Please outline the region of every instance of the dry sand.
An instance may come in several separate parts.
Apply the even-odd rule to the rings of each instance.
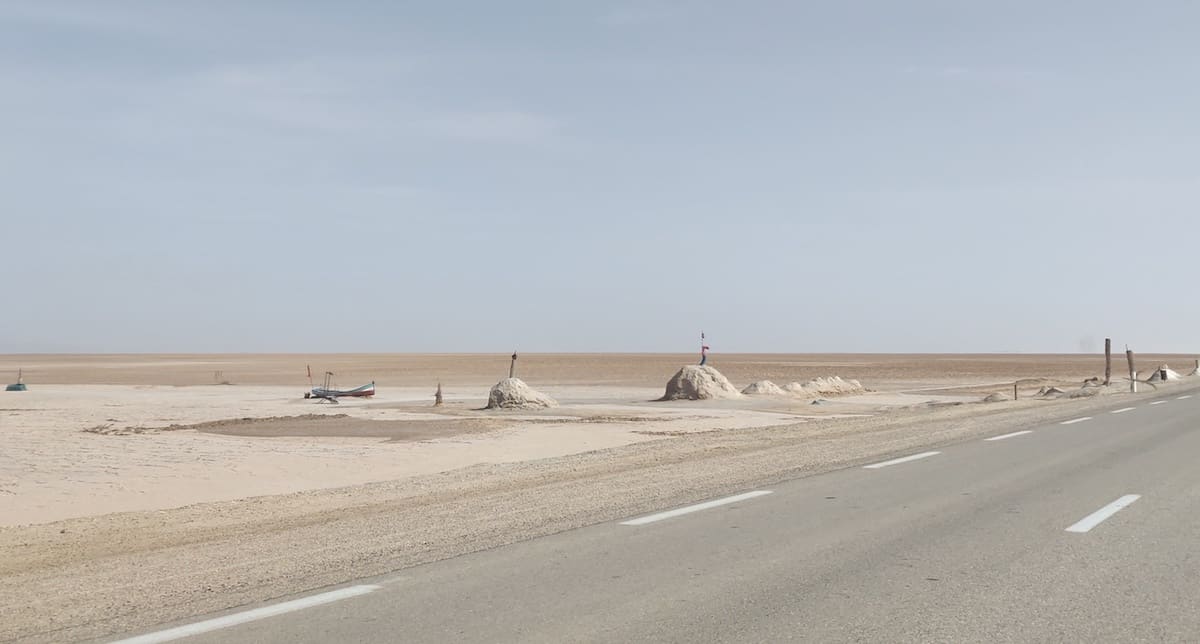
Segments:
[[[692,432],[778,425],[810,417],[867,415],[925,402],[955,402],[1011,388],[997,382],[1025,378],[1032,389],[1047,383],[1077,383],[1103,369],[1096,356],[717,355],[710,363],[738,385],[766,379],[787,382],[837,375],[861,380],[877,393],[841,399],[834,406],[810,407],[803,401],[769,400],[648,403],[660,395],[663,381],[694,356],[648,355],[523,355],[517,365],[521,377],[563,403],[560,409],[515,414],[482,411],[494,373],[507,374],[508,355],[342,355],[0,356],[0,375],[23,367],[30,392],[0,393],[0,432],[6,447],[0,455],[0,525],[19,525],[121,511],[161,509],[199,503],[383,481],[483,464],[549,458]],[[317,373],[333,370],[344,387],[375,380],[378,397],[331,405],[303,399],[306,364]],[[1186,364],[1191,359],[1183,356],[1144,356],[1145,365]],[[432,393],[439,380],[446,390],[446,407],[432,408]]]
[[[102,635],[312,588],[737,489],[761,480],[792,478],[892,453],[1079,412],[1125,391],[1116,385],[1098,399],[1040,401],[1031,395],[1047,383],[1070,389],[1102,371],[1102,359],[1090,356],[717,356],[710,362],[739,386],[764,379],[786,382],[836,375],[860,380],[870,392],[818,404],[773,397],[655,403],[664,381],[691,356],[521,356],[518,375],[563,403],[561,408],[534,412],[484,411],[489,385],[507,373],[508,356],[0,356],[0,374],[24,366],[30,392],[0,394],[0,641],[23,636],[49,642]],[[380,396],[333,405],[302,400],[304,364],[337,371],[345,387],[375,379]],[[970,405],[990,392],[1006,393],[1021,378],[1022,401]],[[1143,356],[1145,364],[1191,364],[1187,356]],[[431,407],[438,379],[447,391],[446,407]],[[213,386],[214,372],[235,384]],[[1189,378],[1164,387],[1193,387]],[[137,568],[137,585],[124,581]]]

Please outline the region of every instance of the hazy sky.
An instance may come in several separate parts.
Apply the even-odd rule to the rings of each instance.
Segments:
[[[1200,258],[1200,2],[726,2],[68,2],[7,0],[0,5],[0,261],[4,268],[0,352],[81,351],[692,351],[703,328],[715,351],[1074,351],[1099,348],[1106,334],[1141,351],[1200,351]]]

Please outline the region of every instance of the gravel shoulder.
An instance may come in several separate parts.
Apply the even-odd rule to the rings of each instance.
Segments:
[[[1156,396],[1200,390],[1191,379],[1134,395],[1112,391],[1087,399],[916,407],[869,418],[844,418],[757,429],[719,429],[553,459],[473,467],[434,475],[334,489],[189,506],[172,510],[115,514],[0,530],[0,641],[63,641],[102,637],[414,566],[467,553],[717,496],[1033,425],[1047,424]]]

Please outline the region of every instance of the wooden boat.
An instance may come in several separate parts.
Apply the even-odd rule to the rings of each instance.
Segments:
[[[316,398],[333,399],[341,397],[365,397],[367,398],[375,396],[375,382],[370,383],[348,390],[341,390],[324,387],[314,387],[311,391],[311,396]]]
[[[369,398],[375,396],[375,385],[374,381],[368,384],[357,387],[352,389],[344,390],[337,389],[331,386],[331,379],[334,374],[326,371],[323,385],[319,387],[312,387],[311,391],[305,394],[305,398],[316,398],[326,400],[337,404],[339,397],[358,397]]]
[[[22,382],[23,378],[23,374],[21,370],[19,370],[17,382],[6,386],[6,390],[11,392],[16,391],[27,391],[27,386]]]

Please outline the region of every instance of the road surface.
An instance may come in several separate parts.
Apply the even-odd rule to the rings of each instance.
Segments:
[[[274,642],[292,644],[327,642],[739,642],[1200,641],[1200,487],[1200,396],[1176,395],[1132,401],[1062,423],[1040,426],[793,481],[702,504],[589,527],[401,571],[385,576],[131,635],[131,642]]]

